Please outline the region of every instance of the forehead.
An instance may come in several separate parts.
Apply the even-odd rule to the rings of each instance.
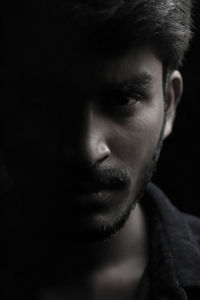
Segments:
[[[149,47],[141,47],[139,48],[133,49],[118,58],[114,58],[109,61],[105,63],[104,67],[103,72],[104,77],[108,82],[113,81],[117,83],[130,79],[130,77],[135,76],[142,74],[146,74],[146,77],[150,77],[154,80],[159,77],[162,70],[162,64],[160,60],[156,56],[153,50]]]
[[[24,63],[21,67],[23,76],[22,83],[19,75],[17,80],[19,83],[18,88],[22,93],[25,89],[30,96],[30,91],[34,93],[42,92],[49,95],[52,91],[52,95],[68,92],[71,92],[75,94],[96,93],[96,95],[107,86],[123,85],[124,82],[134,79],[133,82],[142,75],[144,77],[151,77],[151,83],[157,83],[157,87],[162,79],[162,63],[156,55],[154,49],[150,46],[136,47],[119,56],[113,55],[113,57],[106,58],[102,55],[96,53],[93,48],[76,44],[75,46],[73,45],[64,51],[64,55],[56,55],[56,53],[50,49],[43,60],[37,60],[37,52],[29,56],[29,52],[25,53]],[[22,89],[20,89],[20,82],[22,85]],[[32,62],[36,62],[33,67]]]
[[[102,57],[91,51],[79,51],[79,53],[66,52],[62,67],[59,63],[55,62],[52,74],[56,74],[60,81],[69,82],[69,84],[84,88],[90,88],[108,84],[119,84],[143,74],[143,80],[145,76],[147,80],[151,78],[152,83],[160,78],[162,74],[162,64],[154,52],[150,47],[142,47],[134,49],[120,56],[108,58]]]

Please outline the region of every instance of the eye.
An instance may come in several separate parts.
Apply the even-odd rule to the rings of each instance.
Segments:
[[[111,98],[111,101],[110,101],[112,105],[122,106],[133,105],[142,100],[142,95],[138,94],[120,94],[118,95],[117,95]]]

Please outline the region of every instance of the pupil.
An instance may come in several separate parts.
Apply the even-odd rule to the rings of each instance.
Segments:
[[[129,100],[129,98],[125,96],[122,96],[118,98],[117,101],[119,105],[124,105],[128,104]]]

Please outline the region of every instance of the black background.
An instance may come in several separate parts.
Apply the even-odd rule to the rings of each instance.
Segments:
[[[200,12],[200,1],[194,5],[194,36],[189,50],[186,55],[181,71],[184,81],[184,91],[181,103],[178,108],[174,129],[172,134],[164,143],[164,145],[158,165],[156,175],[155,173],[153,181],[157,183],[169,197],[174,204],[183,211],[199,216],[200,216],[200,198],[199,194],[200,180],[199,172],[200,174]]]

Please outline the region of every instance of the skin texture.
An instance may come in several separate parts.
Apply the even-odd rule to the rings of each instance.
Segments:
[[[12,179],[13,192],[17,200],[9,203],[10,217],[7,221],[20,231],[24,254],[31,253],[33,261],[42,257],[43,262],[27,272],[36,272],[40,277],[40,282],[46,281],[44,270],[49,272],[49,278],[40,291],[40,299],[56,299],[60,293],[62,299],[113,299],[128,299],[133,296],[148,260],[147,230],[141,206],[137,202],[153,171],[164,138],[171,133],[177,104],[182,92],[182,81],[180,73],[176,71],[170,73],[166,90],[166,111],[165,111],[162,75],[162,64],[149,46],[130,51],[123,56],[107,61],[90,53],[78,57],[76,53],[68,52],[68,67],[65,71],[65,85],[58,86],[56,80],[47,87],[42,82],[42,93],[36,93],[35,98],[30,95],[12,100],[14,108],[18,99],[17,111],[10,106],[5,109],[3,122],[4,142],[9,175]],[[127,82],[134,78],[134,82],[127,89]],[[118,277],[122,269],[124,270],[122,278]],[[51,271],[47,268],[50,259]],[[121,285],[117,285],[120,279]],[[9,141],[5,138],[9,136]]]

